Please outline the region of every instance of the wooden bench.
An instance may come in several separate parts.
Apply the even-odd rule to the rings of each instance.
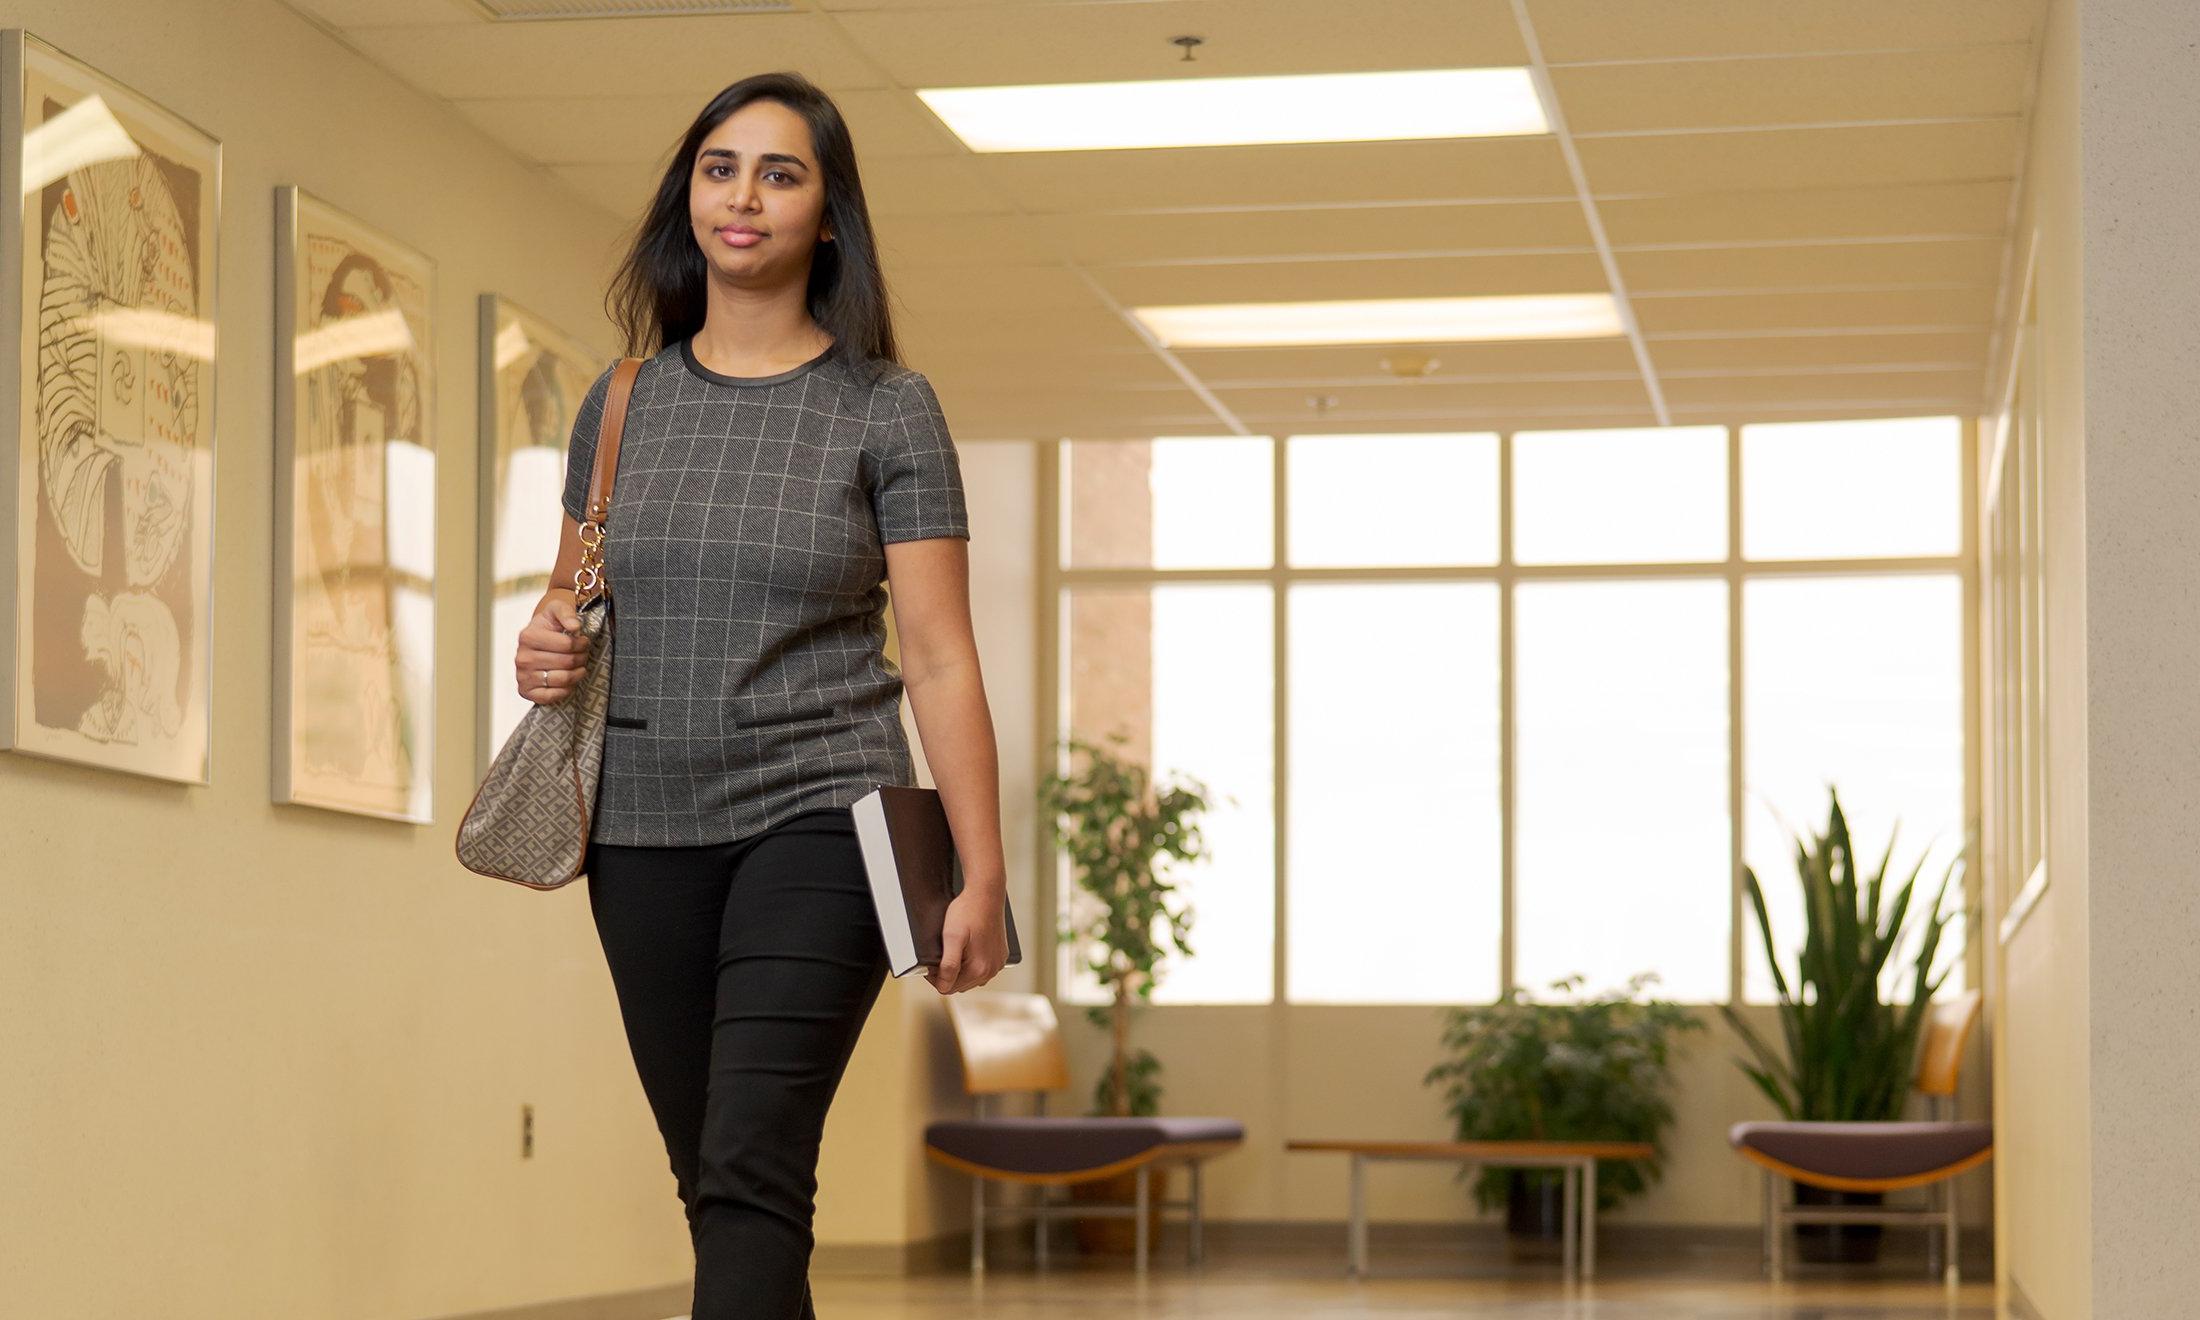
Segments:
[[[1286,1142],[1286,1150],[1340,1152],[1350,1156],[1350,1210],[1348,1224],[1348,1275],[1368,1275],[1365,1163],[1370,1160],[1436,1160],[1519,1168],[1556,1168],[1562,1172],[1562,1249],[1564,1270],[1577,1279],[1595,1276],[1596,1161],[1649,1159],[1655,1152],[1651,1144],[1622,1142],[1516,1141],[1295,1140]]]

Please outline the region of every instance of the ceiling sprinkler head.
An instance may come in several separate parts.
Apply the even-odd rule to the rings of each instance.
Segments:
[[[1386,372],[1403,380],[1427,376],[1440,364],[1440,360],[1426,353],[1414,351],[1402,351],[1382,358],[1379,365]]]

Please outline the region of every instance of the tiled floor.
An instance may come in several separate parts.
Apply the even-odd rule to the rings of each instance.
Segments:
[[[1577,1287],[1565,1284],[1553,1266],[1394,1248],[1375,1257],[1376,1278],[1354,1281],[1343,1276],[1341,1245],[1337,1250],[1214,1250],[1197,1272],[1186,1267],[1180,1254],[1158,1255],[1143,1286],[1123,1258],[1057,1255],[1044,1276],[1033,1271],[1028,1258],[994,1260],[982,1280],[958,1270],[917,1277],[820,1276],[813,1282],[820,1320],[1309,1320],[1996,1320],[1991,1285],[1977,1282],[1951,1293],[1899,1259],[1862,1277],[1824,1273],[1775,1288],[1757,1277],[1754,1257],[1729,1251],[1606,1256],[1598,1281]]]

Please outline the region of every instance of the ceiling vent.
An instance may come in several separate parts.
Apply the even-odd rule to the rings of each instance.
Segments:
[[[669,16],[731,15],[793,12],[798,8],[794,0],[472,0],[491,19],[497,21],[574,20]]]

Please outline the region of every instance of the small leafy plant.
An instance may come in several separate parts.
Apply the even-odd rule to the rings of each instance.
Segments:
[[[1427,1071],[1423,1085],[1442,1083],[1458,1140],[1608,1140],[1652,1143],[1658,1154],[1647,1161],[1615,1161],[1599,1169],[1597,1202],[1601,1211],[1643,1191],[1663,1173],[1663,1133],[1672,1121],[1670,1061],[1675,1037],[1706,1025],[1682,1005],[1642,996],[1656,975],[1641,972],[1619,990],[1580,1002],[1538,1002],[1516,986],[1492,1004],[1447,1007],[1441,1039],[1450,1056]],[[1473,1174],[1475,1201],[1486,1210],[1506,1204],[1511,1171],[1486,1167]],[[1584,982],[1576,975],[1551,983],[1556,995],[1569,998]],[[1557,1178],[1555,1170],[1526,1174],[1530,1186]]]

